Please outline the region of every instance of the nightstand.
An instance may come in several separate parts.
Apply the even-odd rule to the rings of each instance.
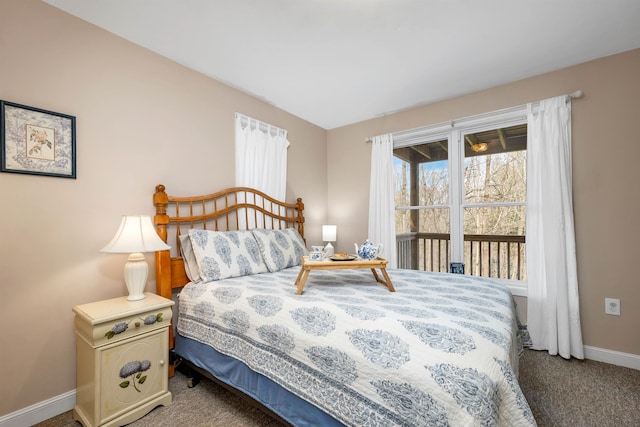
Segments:
[[[151,293],[145,293],[145,299],[130,302],[124,297],[74,306],[77,359],[77,381],[76,404],[73,410],[73,418],[87,427],[108,426],[120,426],[133,422],[159,405],[170,405],[172,396],[168,389],[168,340],[173,301]]]

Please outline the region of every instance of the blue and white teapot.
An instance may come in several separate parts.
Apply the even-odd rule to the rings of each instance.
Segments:
[[[361,259],[368,260],[372,260],[382,253],[383,247],[381,243],[377,245],[372,244],[368,239],[358,248],[358,244],[355,244],[355,250],[358,255]]]

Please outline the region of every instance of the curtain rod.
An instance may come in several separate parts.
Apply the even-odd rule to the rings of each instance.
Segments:
[[[568,102],[572,99],[577,99],[582,98],[584,94],[582,90],[577,90],[573,92],[565,95],[566,97],[566,101]],[[446,123],[453,127],[455,122],[458,122],[462,120],[471,119],[479,117],[490,113],[480,113],[482,114],[467,117],[463,119],[451,120]],[[497,110],[491,113],[491,114],[503,111],[513,110],[523,108],[527,106],[527,103],[520,106],[507,108],[503,110]],[[365,143],[371,143],[374,137],[365,137]],[[426,126],[425,127],[441,126],[445,123],[440,123]],[[531,103],[537,105],[541,101],[536,101]],[[420,127],[415,129],[420,129],[424,127],[421,127]],[[402,130],[397,132],[403,132]]]
[[[253,122],[257,128],[266,133],[273,131],[277,134],[283,133],[285,138],[286,138],[288,134],[287,130],[278,127],[251,117],[245,115],[237,112],[235,114],[236,119],[238,119],[242,122],[244,119],[246,122],[246,126],[249,126]]]

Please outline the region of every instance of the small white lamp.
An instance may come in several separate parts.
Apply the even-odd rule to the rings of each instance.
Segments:
[[[140,300],[145,298],[143,291],[144,291],[148,275],[148,265],[142,252],[152,252],[170,249],[168,245],[160,239],[153,225],[149,216],[138,215],[136,216],[123,216],[120,226],[112,239],[100,252],[111,253],[130,253],[128,260],[124,267],[124,273],[126,285],[129,292],[127,300],[132,301]]]
[[[335,252],[334,248],[331,243],[336,241],[337,229],[337,225],[323,225],[322,230],[323,241],[328,242],[325,248],[325,255],[329,257],[330,256],[334,256]]]

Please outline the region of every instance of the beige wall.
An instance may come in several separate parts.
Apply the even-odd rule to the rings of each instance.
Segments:
[[[368,187],[371,147],[363,141],[367,137],[417,127],[527,103],[583,89],[585,96],[573,102],[573,153],[574,203],[581,316],[584,344],[590,346],[640,355],[640,286],[637,264],[640,253],[640,196],[635,184],[640,181],[640,138],[637,131],[640,111],[640,50],[635,50],[570,68],[426,106],[329,131],[327,137],[329,221],[338,225],[338,249],[348,250],[353,243],[365,240],[367,231]],[[604,297],[620,298],[622,315],[618,317],[604,314]],[[520,305],[526,304],[523,298],[518,298]]]
[[[321,241],[320,231],[326,217],[326,131],[267,104],[134,45],[36,0],[1,0],[0,5],[0,99],[76,116],[77,120],[77,180],[6,173],[0,174],[1,207],[0,212],[0,284],[2,288],[0,340],[3,344],[0,360],[0,416],[75,389],[75,344],[72,310],[73,305],[125,295],[122,270],[127,255],[102,254],[97,251],[111,239],[123,214],[153,214],[152,196],[156,184],[165,184],[169,193],[179,195],[208,193],[234,184],[234,112],[238,111],[289,130],[288,201],[303,197],[307,213],[306,234],[311,242]],[[147,258],[152,269],[154,264],[151,253]],[[154,281],[151,276],[148,289],[153,289]]]

